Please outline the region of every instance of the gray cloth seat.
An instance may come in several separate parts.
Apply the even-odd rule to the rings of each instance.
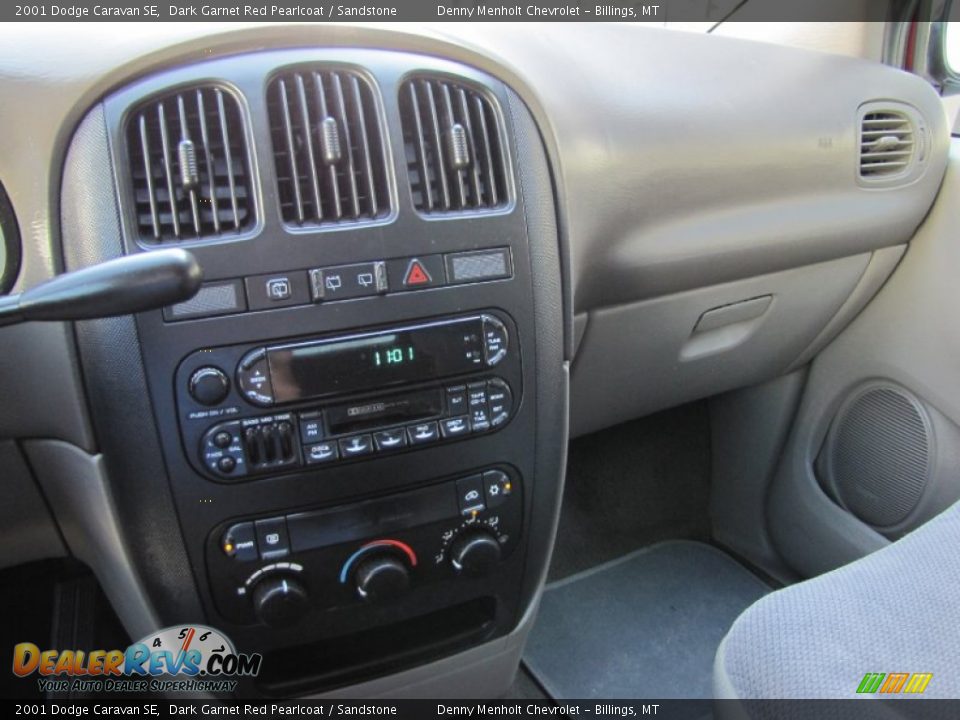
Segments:
[[[960,698],[960,502],[902,539],[868,556],[826,574],[767,595],[742,612],[719,646],[714,665],[714,696],[719,699],[864,698],[856,693],[866,673],[933,673],[922,698]]]

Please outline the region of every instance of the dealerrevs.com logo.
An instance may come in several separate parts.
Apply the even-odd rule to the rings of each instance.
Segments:
[[[237,653],[231,640],[215,629],[199,625],[169,627],[148,636],[122,650],[41,649],[33,643],[25,642],[15,645],[13,656],[13,674],[24,679],[37,674],[40,692],[232,692],[237,684],[236,678],[259,674],[262,655]]]

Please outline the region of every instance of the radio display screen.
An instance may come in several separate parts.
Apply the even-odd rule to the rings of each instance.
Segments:
[[[275,402],[281,403],[306,398],[360,391],[471,371],[482,365],[482,327],[479,317],[464,320],[330,340],[269,348],[267,353]]]

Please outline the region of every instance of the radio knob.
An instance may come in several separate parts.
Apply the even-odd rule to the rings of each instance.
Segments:
[[[296,579],[289,575],[269,575],[257,584],[253,592],[254,611],[259,619],[268,626],[276,628],[287,627],[296,623],[305,615],[309,608],[309,597],[305,587]]]
[[[403,561],[393,555],[385,554],[376,554],[364,560],[357,568],[354,581],[357,593],[362,599],[372,602],[381,602],[396,599],[409,589],[410,583],[410,576],[408,567]]]
[[[466,531],[453,542],[450,552],[450,561],[455,571],[470,576],[480,576],[486,574],[498,564],[501,558],[501,549],[497,538],[491,533],[485,530],[477,529],[471,529]]]
[[[226,374],[217,367],[207,366],[195,370],[189,379],[188,388],[189,393],[194,400],[203,405],[208,406],[217,405],[227,398],[230,387],[230,381]]]

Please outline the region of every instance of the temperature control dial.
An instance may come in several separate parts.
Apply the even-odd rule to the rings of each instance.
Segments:
[[[367,558],[357,565],[354,580],[357,594],[361,599],[371,602],[382,602],[395,599],[407,591],[410,585],[410,574],[407,565],[399,558],[391,554],[382,554],[378,553]]]

